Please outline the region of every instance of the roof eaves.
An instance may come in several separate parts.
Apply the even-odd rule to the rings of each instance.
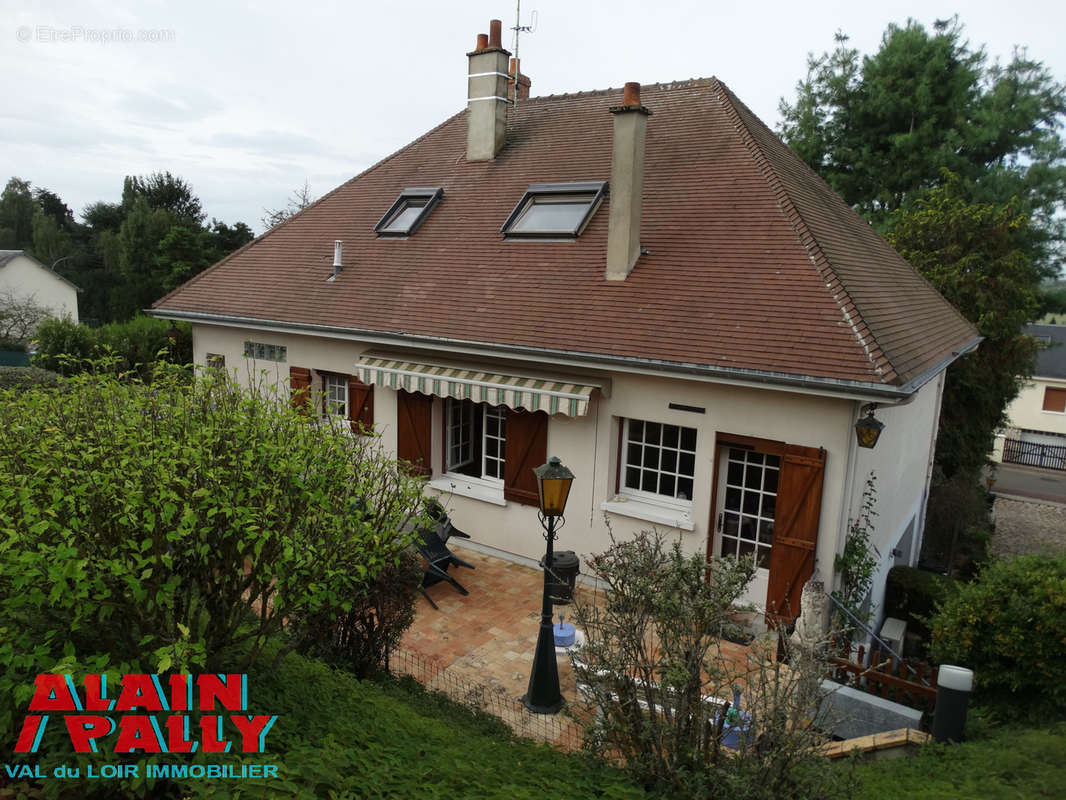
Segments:
[[[825,286],[877,375],[887,384],[897,385],[901,383],[901,376],[897,372],[866,323],[853,300],[765,154],[736,109],[734,96],[724,84],[715,79],[713,86],[727,114],[763,176],[769,185],[781,207],[782,211],[791,224],[815,269],[819,272]]]

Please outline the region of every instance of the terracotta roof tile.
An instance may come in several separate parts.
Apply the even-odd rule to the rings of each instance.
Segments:
[[[458,114],[160,300],[157,309],[310,324],[701,365],[711,365],[891,385],[905,384],[975,339],[974,329],[716,79],[642,87],[642,102],[655,112],[648,125],[641,241],[647,250],[625,282],[604,280],[609,197],[576,242],[504,241],[499,229],[529,184],[610,179],[613,90],[529,99],[510,112],[507,144],[493,162],[466,162],[466,112]],[[445,198],[410,239],[377,238],[372,228],[405,187],[443,186]],[[344,269],[336,282],[330,282],[333,240],[344,240]]]

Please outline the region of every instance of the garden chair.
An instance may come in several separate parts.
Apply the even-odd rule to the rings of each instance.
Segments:
[[[427,563],[420,588],[421,592],[435,609],[439,608],[428,595],[426,588],[440,582],[446,582],[452,585],[464,596],[470,594],[459,582],[448,573],[449,566],[464,567],[475,569],[473,565],[459,558],[449,550],[442,535],[463,535],[452,527],[447,520],[443,523],[439,522],[420,530],[414,545]]]

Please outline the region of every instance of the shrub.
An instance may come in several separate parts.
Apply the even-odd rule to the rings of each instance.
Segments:
[[[888,573],[885,596],[885,610],[887,615],[908,621],[908,630],[921,636],[924,642],[928,642],[930,634],[926,619],[933,614],[937,604],[945,601],[957,589],[959,582],[953,578],[920,568],[899,565],[892,568]]]
[[[167,321],[141,315],[121,323],[113,323],[94,329],[65,320],[45,320],[38,329],[36,339],[37,349],[33,364],[68,375],[84,372],[91,368],[113,372],[117,374],[132,373],[145,382],[152,378],[155,363],[162,358],[169,363],[186,365],[192,362],[192,345],[191,326],[187,323],[174,324]]]
[[[986,489],[978,483],[978,476],[961,472],[948,479],[934,480],[928,501],[926,528],[923,538],[922,563],[951,575],[965,578],[973,575],[979,565],[988,560],[987,543],[991,533],[990,496]]]
[[[631,541],[618,542],[588,562],[594,574],[607,587],[601,603],[578,602],[575,619],[585,634],[585,645],[574,658],[575,673],[589,703],[597,710],[587,728],[586,748],[605,759],[624,758],[628,770],[648,788],[687,797],[774,798],[834,797],[840,793],[839,771],[832,771],[818,749],[827,739],[817,729],[822,667],[811,652],[796,652],[788,665],[776,660],[776,649],[765,640],[741,660],[721,651],[720,639],[730,631],[733,606],[754,574],[753,560],[707,559],[701,554],[684,556],[678,542],[667,545],[662,534],[643,532]],[[729,721],[743,730],[735,749],[725,750],[723,725]],[[707,698],[732,699],[737,691],[742,693],[740,714]]]
[[[407,548],[410,536],[399,533],[421,509],[421,485],[399,473],[374,440],[324,430],[264,388],[245,392],[210,376],[188,387],[172,368],[159,372],[150,387],[104,374],[68,377],[64,392],[0,393],[0,743],[9,741],[14,703],[26,700],[32,674],[43,671],[165,671],[172,668],[241,671],[281,632],[283,620],[338,606],[364,589]],[[351,510],[357,499],[370,513],[355,516]]]
[[[404,552],[394,562],[386,563],[370,586],[357,586],[351,596],[339,597],[312,612],[289,619],[289,628],[299,651],[351,671],[359,677],[369,677],[384,667],[389,653],[395,647],[414,620],[416,595],[423,573],[421,562],[413,553]]]
[[[940,604],[930,623],[932,634],[931,652],[936,661],[964,666],[974,670],[976,688],[987,700],[1007,702],[1022,711],[1042,708],[1066,712],[1066,555],[1055,559],[1034,555],[994,562],[986,567],[972,583],[966,584]]]
[[[47,388],[57,386],[61,380],[61,376],[54,372],[34,367],[16,367],[0,366],[0,391],[7,389],[12,389],[16,391],[23,391],[38,388]]]

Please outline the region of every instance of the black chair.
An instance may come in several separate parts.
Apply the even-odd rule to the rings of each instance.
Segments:
[[[464,596],[470,594],[459,582],[448,573],[448,568],[452,566],[476,569],[473,565],[459,558],[450,551],[444,542],[447,535],[462,535],[453,529],[449,532],[450,522],[440,523],[438,522],[419,531],[414,545],[427,563],[420,588],[421,592],[435,609],[439,608],[428,595],[426,588],[440,582],[447,582],[457,589]]]
[[[469,539],[470,536],[453,525],[446,511],[437,499],[432,498],[425,501],[425,509],[430,518],[439,525],[438,534],[444,543],[452,536]]]

